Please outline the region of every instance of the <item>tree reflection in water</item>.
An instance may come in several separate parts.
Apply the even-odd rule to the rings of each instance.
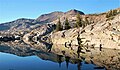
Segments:
[[[57,60],[59,64],[59,67],[61,67],[62,59],[63,56],[61,55],[57,55]]]
[[[65,57],[66,65],[67,69],[68,69],[70,57],[68,56]]]
[[[80,60],[78,60],[77,66],[78,70],[81,70],[81,65],[82,65]]]

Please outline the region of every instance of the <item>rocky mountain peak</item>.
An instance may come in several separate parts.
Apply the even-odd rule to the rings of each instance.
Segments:
[[[74,9],[72,9],[67,12],[65,13],[70,14],[76,15],[78,13],[82,15],[83,15],[85,14],[81,11]]]
[[[47,13],[49,14],[44,14],[38,17],[38,18],[35,20],[40,22],[47,23],[53,21],[57,19],[64,14],[63,12],[55,11],[56,12]]]

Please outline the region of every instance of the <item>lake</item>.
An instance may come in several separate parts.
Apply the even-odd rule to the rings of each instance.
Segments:
[[[81,65],[80,68],[81,69],[77,69],[79,68],[77,64],[73,64],[69,63],[69,65],[67,69],[66,62],[62,62],[60,67],[59,63],[48,60],[43,60],[40,58],[34,55],[35,56],[20,57],[12,54],[6,53],[4,53],[0,52],[0,70],[89,70],[89,69],[92,70],[94,70],[92,69],[96,66],[92,64],[86,64],[83,62],[81,62],[82,67]]]
[[[69,57],[67,60],[67,57],[64,57],[60,55],[52,54],[54,53],[40,52],[31,52],[21,53],[22,51],[19,53],[17,53],[21,50],[18,51],[17,49],[18,52],[15,52],[15,51],[10,48],[12,47],[4,46],[0,46],[0,70],[94,70],[94,67],[96,67],[96,65],[87,63],[84,61],[75,60],[74,59],[72,64],[71,61],[72,61]],[[100,70],[104,70],[106,69],[102,69]],[[76,63],[74,62],[76,61]]]
[[[89,48],[87,49],[91,51],[89,51],[79,55],[81,57],[78,57],[78,55],[76,51],[72,50],[69,48],[65,48],[64,46],[60,45],[52,46],[51,50],[47,50],[46,46],[33,45],[33,46],[22,43],[11,43],[13,42],[6,43],[8,42],[1,44],[0,47],[0,70],[108,70],[106,69],[113,70],[119,70],[120,68],[120,50],[112,49],[102,49],[102,51],[99,51],[98,48]]]

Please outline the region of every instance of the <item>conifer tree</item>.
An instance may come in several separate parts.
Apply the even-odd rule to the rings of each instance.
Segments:
[[[65,29],[70,29],[71,28],[67,18],[66,17],[65,24]]]
[[[89,17],[85,17],[85,25],[89,25],[90,23],[87,18]]]
[[[63,29],[60,21],[60,17],[57,23],[56,30],[57,31],[61,31]]]
[[[107,18],[117,15],[119,12],[116,11],[118,10],[111,10],[107,13],[106,14],[106,18]]]
[[[76,24],[75,26],[78,27],[82,27],[82,19],[79,13],[77,13],[76,19],[77,17]]]

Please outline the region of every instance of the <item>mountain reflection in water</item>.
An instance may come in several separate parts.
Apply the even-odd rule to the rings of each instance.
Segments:
[[[47,48],[43,46],[44,47],[39,46],[35,44],[36,45],[28,45],[24,43],[18,43],[10,42],[8,43],[1,43],[0,48],[0,70],[106,70],[106,68],[109,68],[109,70],[112,70],[112,68],[116,70],[120,68],[119,66],[120,58],[120,50],[116,50],[104,49],[102,51],[98,51],[98,49],[96,48],[90,48],[89,47],[90,51],[85,53],[84,55],[80,54],[80,58],[79,59],[77,53],[74,53],[77,51],[71,51],[71,50],[60,45],[54,46],[53,45],[50,49],[49,46]],[[114,62],[114,66],[113,64]]]
[[[0,70],[87,70],[91,69],[89,70],[94,70],[94,67],[97,67],[93,64],[89,64],[84,61],[82,61],[78,59],[72,59],[68,56],[65,57],[61,55],[57,55],[49,52],[49,53],[41,51],[42,50],[36,50],[29,48],[24,48],[23,50],[19,48],[12,47],[6,46],[1,45],[0,48]]]

